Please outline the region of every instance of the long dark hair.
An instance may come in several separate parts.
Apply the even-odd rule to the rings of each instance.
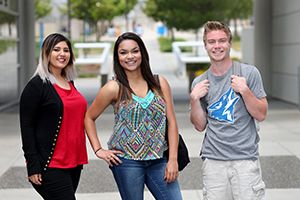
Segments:
[[[121,65],[119,61],[118,53],[118,49],[121,42],[125,40],[131,40],[135,41],[138,45],[140,50],[142,59],[141,64],[141,73],[143,77],[146,81],[148,85],[148,86],[152,91],[156,91],[162,96],[161,88],[159,83],[155,79],[150,67],[149,58],[149,56],[146,48],[144,43],[140,37],[136,34],[132,32],[126,32],[121,35],[120,35],[116,41],[114,46],[113,59],[114,63],[113,65],[116,78],[129,92],[133,93],[133,91],[130,86],[124,69]]]

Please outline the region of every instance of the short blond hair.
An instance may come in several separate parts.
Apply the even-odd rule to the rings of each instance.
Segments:
[[[228,26],[224,23],[219,21],[207,21],[204,25],[203,41],[205,45],[206,43],[206,39],[207,33],[211,32],[212,31],[220,30],[225,32],[225,33],[229,39],[229,43],[231,43],[232,39],[232,35],[231,31]]]

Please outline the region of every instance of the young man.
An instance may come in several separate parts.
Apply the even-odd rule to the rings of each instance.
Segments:
[[[198,131],[202,131],[206,130],[201,152],[201,156],[203,160],[203,196],[205,200],[260,200],[264,199],[265,191],[265,185],[262,179],[259,159],[258,146],[259,137],[257,132],[255,120],[262,121],[265,119],[268,105],[260,74],[256,67],[249,65],[232,61],[230,57],[230,52],[232,36],[229,27],[222,23],[217,21],[208,21],[204,26],[204,34],[203,39],[206,50],[210,58],[211,64],[207,72],[195,78],[192,84],[192,90],[190,96],[190,102],[191,106],[190,119],[194,126]]]

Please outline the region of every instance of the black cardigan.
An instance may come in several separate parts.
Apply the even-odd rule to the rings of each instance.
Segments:
[[[46,171],[53,155],[63,115],[63,104],[61,99],[53,86],[49,81],[43,82],[39,76],[35,76],[26,85],[21,95],[20,102],[20,124],[22,139],[22,148],[24,152],[25,160],[26,158],[28,176]]]

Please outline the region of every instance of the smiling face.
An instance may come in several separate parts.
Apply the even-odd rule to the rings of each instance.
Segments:
[[[138,45],[134,40],[126,39],[119,44],[118,51],[118,57],[120,65],[124,68],[125,71],[131,71],[140,70],[141,62],[142,62],[142,58],[140,49]]]
[[[57,43],[52,50],[49,56],[49,66],[51,71],[60,71],[67,66],[70,60],[70,50],[66,42],[64,41]]]
[[[213,62],[220,62],[225,60],[226,59],[230,58],[230,52],[231,44],[229,40],[228,35],[222,30],[212,30],[214,31],[207,32],[205,40],[205,47],[209,56]]]

